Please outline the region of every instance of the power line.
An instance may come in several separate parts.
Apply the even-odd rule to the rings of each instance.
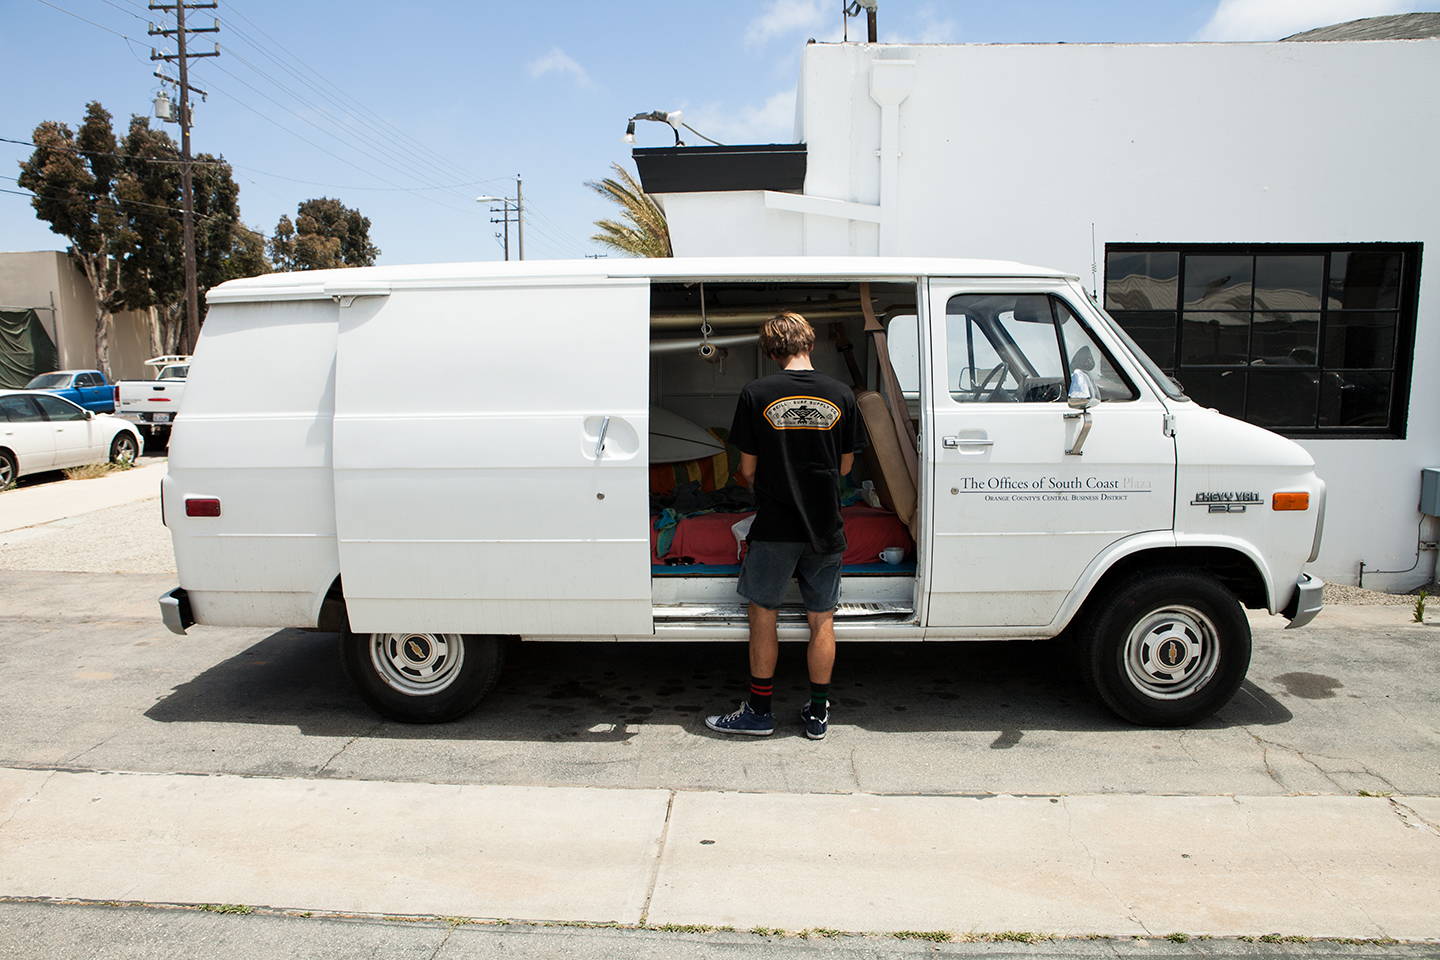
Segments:
[[[267,235],[247,227],[238,221],[231,221],[226,218],[215,215],[196,214],[198,219],[215,221],[226,223],[234,228],[255,235],[265,241],[269,239]],[[174,212],[183,212],[183,208],[174,206],[134,200],[116,200],[121,206],[138,206]],[[22,197],[64,201],[70,198],[46,194],[39,194],[23,190],[15,190],[0,188],[0,193],[10,194]],[[19,183],[17,178],[0,175],[0,179]]]
[[[136,42],[143,42],[95,21],[89,19],[57,5],[47,0],[35,0],[38,2],[57,11],[84,22],[126,40],[132,40]]]

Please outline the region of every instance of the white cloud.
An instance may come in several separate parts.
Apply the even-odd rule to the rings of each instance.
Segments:
[[[557,46],[529,63],[528,70],[532,77],[540,77],[553,73],[568,75],[580,86],[589,86],[591,81],[587,71],[575,60]]]
[[[1195,39],[1211,41],[1277,40],[1292,34],[1317,27],[1380,15],[1413,12],[1420,6],[1416,0],[1220,0],[1210,19],[1197,35]]]
[[[793,141],[796,103],[796,91],[792,88],[774,94],[759,105],[746,106],[738,109],[715,106],[708,106],[686,111],[686,121],[708,136],[727,144],[749,144]],[[690,145],[704,144],[699,139],[687,133],[681,132]]]
[[[825,4],[823,8],[820,0],[770,0],[764,11],[747,25],[746,44],[750,46],[758,46],[785,35],[798,32],[812,31],[824,26],[827,20],[838,20],[839,12],[832,4]],[[830,10],[835,16],[827,16],[826,10]]]

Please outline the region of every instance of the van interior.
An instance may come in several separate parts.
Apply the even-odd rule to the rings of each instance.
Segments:
[[[696,281],[652,283],[650,327],[650,525],[653,601],[657,623],[745,619],[745,605],[735,590],[747,521],[754,513],[753,494],[736,480],[740,454],[727,440],[739,392],[748,381],[780,369],[758,349],[759,328],[765,320],[785,310],[803,315],[816,329],[815,368],[853,387],[862,421],[862,445],[850,475],[841,479],[839,494],[848,545],[844,555],[842,600],[836,621],[914,622],[915,618],[919,474],[915,439],[919,424],[919,355],[917,347],[916,283]],[[780,617],[783,623],[804,620],[804,611],[793,583]]]

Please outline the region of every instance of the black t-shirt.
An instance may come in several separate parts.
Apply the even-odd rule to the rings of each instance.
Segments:
[[[788,370],[750,382],[741,391],[729,439],[742,452],[758,456],[754,490],[758,513],[748,538],[758,541],[808,542],[816,552],[842,552],[846,544],[839,508],[838,478],[840,456],[856,450],[858,419],[853,391],[835,379],[813,370]]]

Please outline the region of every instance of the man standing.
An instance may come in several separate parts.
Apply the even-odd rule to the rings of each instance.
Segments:
[[[748,600],[750,685],[748,697],[734,713],[707,717],[706,725],[717,732],[762,736],[772,734],[776,726],[772,709],[773,678],[778,657],[777,615],[790,580],[795,577],[807,612],[810,635],[807,656],[811,696],[800,712],[807,738],[823,739],[828,729],[829,688],[835,655],[834,611],[839,601],[842,557],[846,544],[839,508],[838,481],[853,465],[858,425],[854,395],[844,384],[815,370],[810,362],[816,335],[809,322],[795,313],[781,313],[761,326],[760,349],[782,366],[781,372],[750,382],[740,395],[729,439],[741,451],[740,478],[754,489],[757,511],[748,538],[748,550],[739,577],[738,592]]]

